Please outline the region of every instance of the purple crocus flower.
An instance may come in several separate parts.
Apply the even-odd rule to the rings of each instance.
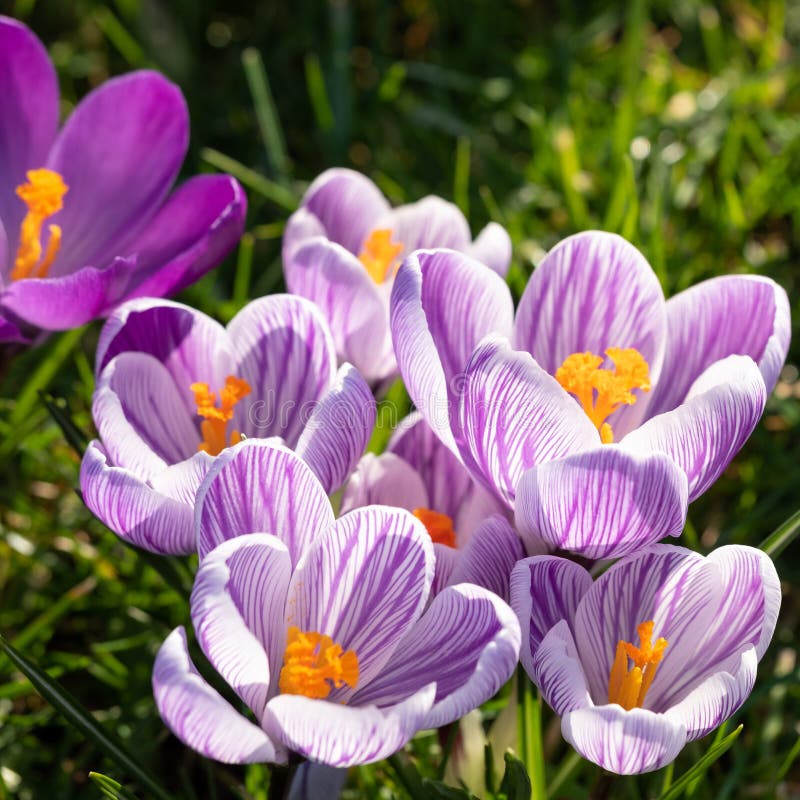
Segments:
[[[105,315],[125,299],[142,296],[161,296],[179,291],[213,267],[235,246],[243,228],[247,202],[239,184],[228,175],[194,177],[170,194],[187,149],[189,120],[184,98],[176,86],[154,71],[140,71],[110,80],[84,98],[58,132],[59,96],[56,74],[43,45],[27,27],[11,18],[0,17],[0,234],[0,342],[29,341],[37,329],[65,330]]]
[[[488,223],[473,243],[467,221],[455,205],[433,196],[392,209],[379,189],[367,177],[348,169],[329,169],[317,177],[306,192],[300,207],[290,218],[284,235],[283,256],[285,277],[289,291],[307,297],[319,305],[332,329],[339,357],[354,364],[372,384],[397,375],[389,328],[388,303],[397,267],[402,257],[422,247],[446,247],[470,253],[502,275],[507,271],[511,256],[511,243],[507,232],[496,223]]]
[[[224,328],[206,315],[175,302],[145,299],[128,302],[111,315],[102,330],[96,356],[97,383],[92,410],[100,438],[89,445],[81,466],[81,487],[86,505],[112,530],[135,545],[159,553],[192,553],[196,548],[193,520],[196,489],[220,452],[244,438],[279,437],[309,464],[328,492],[339,488],[356,465],[374,428],[375,402],[367,384],[350,364],[338,369],[332,337],[318,309],[306,299],[288,295],[274,295],[251,302]]]
[[[423,522],[434,543],[436,562],[433,592],[437,593],[446,585],[465,582],[480,585],[508,600],[509,575],[515,563],[524,556],[521,541],[508,521],[506,508],[487,490],[475,482],[460,462],[435,434],[419,413],[413,413],[401,422],[382,455],[366,454],[352,475],[343,493],[341,507],[342,513],[367,505],[388,505],[407,509]]]
[[[740,275],[712,278],[665,301],[657,277],[637,249],[617,235],[589,231],[564,240],[550,252],[534,272],[514,317],[511,295],[502,280],[465,255],[445,250],[417,251],[399,269],[391,301],[391,321],[397,359],[411,398],[445,443],[469,469],[515,511],[518,530],[533,554],[543,545],[564,548],[591,558],[618,557],[683,529],[687,505],[716,480],[755,427],[787,353],[790,331],[788,300],[783,289],[767,278]]]
[[[189,659],[184,628],[174,630],[157,654],[153,676],[154,695],[163,720],[184,743],[205,755],[225,763],[286,762],[289,750],[328,766],[341,767],[380,760],[402,747],[418,729],[445,725],[491,697],[511,675],[518,659],[520,632],[514,612],[491,591],[467,584],[448,587],[429,602],[434,569],[433,545],[422,523],[405,510],[380,506],[361,507],[335,521],[325,490],[302,460],[287,450],[265,442],[247,441],[223,453],[199,490],[197,512],[201,559],[191,598],[191,615],[198,642],[211,664],[252,712],[256,722],[249,721],[204,680]]]
[[[732,545],[719,548],[706,557],[677,546],[656,545],[621,560],[594,582],[588,572],[573,562],[549,555],[525,559],[514,568],[511,581],[512,605],[520,620],[523,637],[521,663],[546,700],[562,719],[562,733],[581,755],[608,770],[624,775],[656,770],[674,760],[686,742],[700,738],[721,724],[741,706],[754,686],[757,664],[768,647],[776,622],[781,595],[778,577],[770,558],[755,548]]]

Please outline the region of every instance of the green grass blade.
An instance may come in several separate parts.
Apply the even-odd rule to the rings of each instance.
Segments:
[[[170,796],[144,766],[140,764],[115,734],[107,730],[63,687],[0,636],[0,647],[18,670],[25,675],[39,694],[48,702],[74,727],[90,740],[123,770],[153,796],[162,800],[170,800]]]
[[[41,400],[54,420],[61,430],[65,439],[75,451],[79,457],[82,457],[89,442],[89,437],[74,422],[67,407],[66,401],[40,391],[39,395]]]
[[[307,90],[317,125],[322,132],[328,132],[333,128],[335,120],[332,108],[325,84],[324,76],[317,53],[308,53],[304,61]]]
[[[759,544],[759,548],[772,558],[774,559],[800,535],[800,511],[797,511]]]
[[[547,796],[545,766],[542,733],[541,707],[541,698],[534,694],[533,686],[524,670],[519,665],[517,674],[518,700],[518,745],[521,761],[525,768],[531,783],[531,800],[545,800]]]
[[[244,306],[248,299],[252,272],[252,264],[255,239],[251,233],[245,232],[240,241],[237,256],[237,261],[232,296],[233,302],[239,307]]]
[[[100,790],[104,796],[114,800],[138,800],[133,794],[117,781],[101,773],[93,771],[89,773],[89,778]]]
[[[458,138],[455,158],[454,179],[454,199],[456,204],[463,213],[465,217],[469,218],[469,190],[471,143],[469,138],[463,136]]]
[[[660,796],[659,800],[676,800],[698,780],[703,777],[711,765],[721,757],[734,743],[743,729],[743,725],[739,725],[734,731],[717,742],[695,763],[693,767],[676,780],[665,793]]]

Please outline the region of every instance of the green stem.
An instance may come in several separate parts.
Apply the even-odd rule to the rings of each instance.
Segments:
[[[532,789],[531,800],[546,800],[547,794],[542,732],[542,712],[541,700],[521,666],[518,669],[518,736],[520,756],[530,779]]]

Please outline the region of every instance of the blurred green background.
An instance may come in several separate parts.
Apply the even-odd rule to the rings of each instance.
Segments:
[[[669,295],[705,278],[734,271],[771,275],[787,289],[797,321],[800,190],[800,2],[578,2],[411,0],[401,2],[152,0],[0,0],[0,11],[26,21],[46,43],[60,75],[64,116],[84,94],[110,76],[139,67],[158,68],[182,86],[190,108],[193,136],[183,174],[220,169],[235,173],[249,193],[248,233],[240,252],[181,298],[226,321],[248,298],[283,289],[279,255],[282,226],[308,181],[328,166],[344,165],[367,172],[396,204],[434,192],[458,203],[476,231],[491,218],[507,226],[516,246],[509,282],[517,297],[538,260],[558,239],[583,228],[619,231],[643,250]],[[187,620],[186,598],[171,585],[189,574],[181,566],[133,553],[88,514],[75,493],[79,461],[36,393],[45,389],[88,435],[93,353],[98,324],[17,356],[0,381],[0,633],[57,678],[102,722],[115,731],[175,797],[263,797],[267,771],[213,765],[172,740],[154,711],[149,685],[153,653],[169,629]],[[800,797],[797,637],[800,611],[796,546],[788,546],[775,559],[786,589],[780,622],[750,701],[736,717],[746,727],[735,745],[686,796],[701,798]],[[714,488],[690,507],[685,542],[701,551],[732,542],[756,545],[800,508],[800,412],[796,346],[756,434]],[[36,694],[4,658],[0,663],[0,797],[99,797],[86,775],[91,768],[130,780]],[[353,769],[348,790],[352,797],[404,796],[390,767]],[[593,766],[575,763],[555,796],[579,798],[609,790]],[[614,781],[610,797],[659,797],[664,774]],[[428,734],[413,743],[414,757],[422,773],[435,775],[438,741]],[[546,715],[549,779],[553,779],[569,750]],[[713,736],[687,747],[674,767],[677,778],[709,748]]]

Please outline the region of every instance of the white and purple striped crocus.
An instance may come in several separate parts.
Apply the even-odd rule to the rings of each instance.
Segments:
[[[389,329],[388,302],[396,270],[402,257],[421,247],[447,247],[472,254],[502,275],[507,271],[511,256],[511,243],[507,232],[496,223],[488,223],[473,243],[467,221],[455,205],[433,196],[393,209],[373,182],[361,174],[348,169],[337,168],[325,171],[314,180],[305,194],[300,207],[290,218],[284,235],[283,252],[284,271],[288,290],[317,302],[331,326],[340,359],[353,363],[370,383],[376,384],[396,375],[397,371]]]
[[[687,742],[706,735],[739,709],[753,688],[757,665],[766,650],[775,627],[782,591],[771,559],[755,548],[733,545],[721,547],[705,557],[681,547],[655,545],[616,563],[594,582],[587,571],[571,561],[551,556],[528,557],[515,567],[511,581],[512,605],[520,620],[522,632],[521,663],[550,706],[561,716],[562,735],[586,758],[617,774],[633,774],[655,770],[671,762]]]
[[[180,89],[155,72],[140,71],[108,81],[81,101],[59,132],[59,96],[57,75],[43,45],[26,26],[10,18],[0,17],[0,292],[0,342],[29,342],[38,330],[65,330],[105,315],[125,299],[142,296],[165,296],[191,284],[220,261],[235,246],[244,226],[246,199],[239,184],[228,175],[194,177],[170,194],[188,147],[189,117]]]
[[[515,315],[509,289],[499,277],[465,255],[445,250],[418,251],[400,267],[391,299],[391,322],[397,359],[411,398],[448,447],[516,513],[517,528],[533,555],[544,544],[594,558],[619,557],[682,530],[688,502],[699,496],[717,479],[755,427],[786,356],[791,331],[786,293],[769,278],[739,275],[714,278],[665,300],[656,276],[640,252],[618,235],[589,231],[566,239],[551,251],[533,273]]]
[[[157,654],[153,676],[154,695],[163,720],[184,743],[208,757],[227,763],[286,762],[290,750],[316,762],[339,767],[376,761],[400,749],[416,731],[449,723],[491,697],[511,675],[519,658],[520,628],[512,609],[492,592],[469,584],[452,585],[430,599],[434,567],[433,543],[421,522],[405,510],[380,506],[361,507],[335,520],[324,488],[302,460],[282,446],[248,440],[223,453],[198,492],[197,513],[201,559],[191,598],[191,616],[198,642],[208,660],[255,716],[251,722],[204,680],[190,660],[184,628],[174,630]]]
[[[157,553],[192,553],[196,548],[193,521],[195,491],[220,452],[246,438],[279,437],[311,466],[329,493],[337,489],[354,469],[370,437],[375,421],[375,401],[365,381],[350,364],[338,368],[331,334],[318,309],[306,299],[289,295],[272,295],[251,302],[225,327],[198,311],[171,301],[141,299],[129,302],[113,313],[103,328],[96,355],[97,384],[93,401],[93,415],[100,438],[89,445],[81,466],[81,486],[85,503],[106,525],[129,542]]]
[[[350,478],[342,496],[341,513],[366,505],[389,505],[407,509],[423,522],[434,543],[436,566],[433,588],[434,594],[448,584],[467,582],[488,588],[507,600],[510,573],[515,563],[524,556],[521,540],[509,522],[508,513],[503,504],[473,479],[461,463],[434,433],[421,415],[415,412],[401,422],[382,455],[366,454]]]

